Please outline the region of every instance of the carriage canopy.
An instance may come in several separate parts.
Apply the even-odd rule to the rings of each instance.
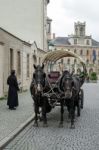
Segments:
[[[56,50],[58,51],[53,51],[49,52],[46,54],[45,55],[43,59],[43,63],[47,63],[49,61],[54,62],[64,57],[74,57],[78,59],[82,65],[85,65],[85,63],[83,59],[81,57],[74,53],[70,51],[66,50]]]

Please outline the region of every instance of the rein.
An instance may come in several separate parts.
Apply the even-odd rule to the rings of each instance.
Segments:
[[[46,77],[47,81],[49,85],[50,89],[48,92],[44,93],[43,92],[44,96],[48,96],[46,97],[50,98],[49,94],[49,92],[51,96],[52,95],[54,94],[57,98],[58,99],[61,97],[59,95],[55,93],[53,89],[57,86],[57,82],[60,80],[60,76],[59,78],[56,82],[54,86],[52,88],[52,86],[49,81],[48,77]],[[53,93],[50,93],[51,92]]]

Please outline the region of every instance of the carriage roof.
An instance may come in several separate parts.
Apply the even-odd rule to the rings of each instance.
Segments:
[[[45,55],[42,62],[45,63],[50,61],[54,62],[64,57],[74,57],[78,59],[82,65],[85,65],[85,63],[83,59],[81,57],[74,53],[70,51],[66,50],[54,50],[56,51],[47,52],[47,54],[45,54]]]

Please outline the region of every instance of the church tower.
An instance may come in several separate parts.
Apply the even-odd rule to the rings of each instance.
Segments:
[[[77,36],[85,36],[85,31],[86,23],[84,23],[86,22],[82,23],[78,21],[78,22],[74,24],[74,34]]]

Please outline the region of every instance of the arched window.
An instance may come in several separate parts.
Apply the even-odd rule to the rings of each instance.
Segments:
[[[88,60],[87,58],[86,63],[89,64],[89,59]]]
[[[89,71],[89,73],[92,73],[93,72],[93,68],[90,68]]]
[[[83,27],[81,27],[80,30],[80,36],[83,36]]]

